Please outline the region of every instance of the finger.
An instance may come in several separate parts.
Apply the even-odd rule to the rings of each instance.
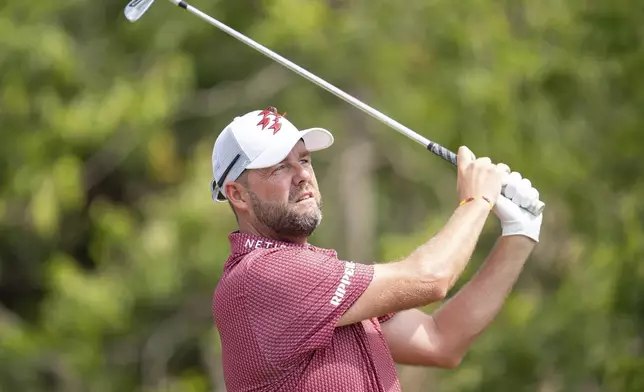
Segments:
[[[517,188],[517,197],[516,204],[522,207],[527,207],[536,200],[533,197],[536,190],[533,188],[530,179],[524,178],[519,181]]]
[[[457,152],[457,164],[460,170],[466,167],[475,159],[473,153],[465,146],[460,146]]]
[[[477,161],[475,162],[484,164],[488,165],[491,165],[492,163],[490,158],[488,157],[482,157],[475,160]]]
[[[519,181],[520,182],[512,181],[514,182],[510,182],[508,186],[509,186],[512,193],[512,195],[510,198],[515,205],[520,206],[522,201],[524,197],[521,186],[521,182]]]
[[[517,183],[516,188],[517,194],[521,196],[520,197],[521,200],[525,200],[529,199],[529,193],[531,188],[531,182],[527,178],[523,178]]]
[[[539,196],[540,196],[539,192],[536,188],[532,187],[531,190],[530,198],[534,200],[539,200]]]
[[[494,211],[498,218],[505,221],[513,219],[513,217],[516,217],[518,207],[509,199],[503,196],[500,196],[497,201],[494,207]]]
[[[515,196],[519,189],[519,185],[521,181],[521,175],[517,172],[512,172],[508,175],[507,182],[504,194],[507,198],[511,199]]]
[[[512,199],[512,202],[518,206],[521,206],[524,200],[524,198],[521,193],[518,193],[518,191]]]
[[[507,198],[512,200],[517,193],[517,187],[515,182],[509,181],[506,186],[503,193]]]
[[[509,176],[509,182],[511,182],[517,184],[522,180],[522,177],[520,173],[518,172],[511,172]]]
[[[532,204],[536,201],[538,200],[539,193],[538,192],[534,187],[530,187],[524,194],[524,199],[522,202],[521,206],[523,207],[527,207]]]
[[[531,184],[529,180],[525,178],[520,180],[512,183],[513,188],[516,192],[512,199],[515,204],[519,206],[525,206],[529,200],[528,195],[529,189],[531,188]],[[520,174],[515,175],[515,178],[519,178]]]
[[[522,191],[527,193],[532,186],[530,179],[524,178],[520,180],[519,187]]]
[[[523,192],[525,193],[520,193],[520,199],[518,205],[524,208],[528,207],[529,205],[533,203],[533,199],[530,198],[528,192]]]
[[[502,174],[502,185],[506,185],[508,181],[511,170],[510,170],[509,166],[503,163],[500,163],[495,166],[497,166],[497,170],[501,172]]]

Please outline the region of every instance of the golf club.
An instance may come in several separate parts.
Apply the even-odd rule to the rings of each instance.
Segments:
[[[269,58],[277,62],[309,80],[390,127],[422,145],[436,155],[455,165],[457,161],[457,155],[448,149],[434,142],[429,140],[412,130],[364,103],[278,54],[206,14],[182,0],[168,0],[174,4],[192,13],[235,38],[260,52]],[[124,11],[125,17],[131,22],[136,22],[150,7],[155,0],[131,0],[127,5]],[[545,207],[543,201],[537,200],[531,205],[522,207],[536,216],[540,215]]]

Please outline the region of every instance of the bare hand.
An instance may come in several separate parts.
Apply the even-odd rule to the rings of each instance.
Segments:
[[[503,164],[496,165],[491,162],[490,158],[485,157],[477,159],[472,152],[466,146],[462,146],[458,149],[457,160],[458,173],[457,184],[457,190],[460,202],[470,197],[486,197],[492,205],[496,204],[501,192],[503,176],[510,170]]]

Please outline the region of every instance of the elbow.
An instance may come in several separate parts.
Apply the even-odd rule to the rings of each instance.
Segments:
[[[448,293],[452,286],[452,276],[445,271],[437,270],[434,268],[430,269],[422,266],[416,269],[415,274],[420,281],[421,285],[425,288],[425,294],[430,301],[431,302],[436,302],[441,301],[447,298]]]
[[[455,353],[449,353],[445,352],[439,353],[434,352],[429,360],[428,365],[434,367],[445,369],[455,369],[459,367],[464,357]]]
[[[449,290],[450,290],[451,286],[448,280],[444,279],[442,279],[436,283],[435,292],[435,301],[441,301],[447,298]]]
[[[433,318],[430,318],[433,325],[429,327],[433,332],[432,334],[434,337],[432,347],[428,353],[433,366],[445,369],[454,369],[459,367],[464,358],[467,353],[467,349],[459,344],[455,344],[439,333],[438,328]]]
[[[409,364],[425,366],[429,367],[442,369],[451,370],[458,368],[462,362],[463,357],[459,355],[450,353],[441,353],[434,351],[425,355],[421,361],[417,362],[410,362]]]
[[[410,258],[404,261],[404,270],[413,285],[421,296],[425,304],[444,300],[447,296],[452,284],[452,277],[448,272],[438,269],[433,266],[429,266],[425,265],[415,258]]]
[[[461,363],[463,358],[461,356],[453,355],[452,356],[448,356],[441,359],[438,365],[440,368],[447,369],[455,369],[460,366]]]
[[[430,274],[424,274],[422,277],[423,282],[425,287],[429,288],[430,291],[428,296],[431,302],[437,302],[442,301],[447,298],[448,293],[451,287],[449,279],[445,277],[438,275],[435,272]]]

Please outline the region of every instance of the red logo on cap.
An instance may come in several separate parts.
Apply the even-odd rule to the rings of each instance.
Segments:
[[[281,128],[280,118],[285,117],[286,113],[280,115],[275,107],[269,107],[266,109],[259,113],[258,116],[262,116],[262,118],[257,124],[257,126],[261,126],[263,130],[267,128],[273,130],[273,135],[277,133]],[[271,121],[270,116],[274,116],[272,124],[269,122]]]

